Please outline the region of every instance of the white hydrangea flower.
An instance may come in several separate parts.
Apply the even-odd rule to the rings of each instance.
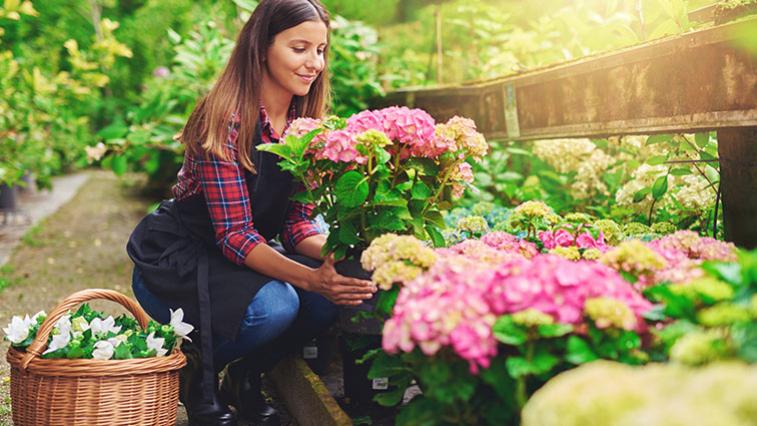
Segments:
[[[156,338],[153,331],[147,337],[146,341],[148,349],[156,349],[156,356],[164,356],[168,352],[167,349],[164,349],[163,346],[165,342],[165,338]]]
[[[5,334],[7,339],[13,344],[19,344],[28,338],[31,326],[35,323],[27,314],[24,318],[17,316],[12,317],[11,321],[6,328],[2,328]]]
[[[114,317],[110,316],[104,320],[102,320],[99,318],[94,318],[90,323],[90,327],[92,331],[92,336],[104,335],[110,332],[112,332],[116,334],[120,332],[122,326],[115,326],[115,322]]]
[[[106,340],[115,348],[118,347],[121,343],[125,343],[129,337],[125,334],[119,334],[119,335],[112,337]]]
[[[54,335],[47,349],[43,354],[44,355],[66,347],[71,341],[71,330],[69,326],[66,330],[59,330],[59,333]]]
[[[173,328],[176,335],[191,342],[191,340],[187,335],[194,330],[194,326],[190,324],[183,322],[183,309],[179,308],[178,310],[174,311],[170,308],[170,316],[171,314],[170,324]]]
[[[103,360],[107,360],[112,358],[114,354],[115,350],[114,346],[110,342],[106,340],[102,340],[95,343],[95,348],[92,354],[94,359]]]

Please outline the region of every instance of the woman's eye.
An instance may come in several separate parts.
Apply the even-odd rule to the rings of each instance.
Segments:
[[[306,49],[304,48],[300,48],[297,47],[293,48],[293,51],[297,53],[304,53]]]

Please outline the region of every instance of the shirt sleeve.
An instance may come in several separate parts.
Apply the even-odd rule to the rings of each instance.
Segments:
[[[246,257],[254,247],[261,243],[265,243],[265,238],[254,228],[251,210],[250,199],[245,180],[243,168],[239,162],[235,142],[238,132],[237,128],[232,128],[225,147],[227,151],[229,160],[223,160],[212,154],[208,154],[207,158],[199,158],[197,162],[198,171],[202,188],[206,201],[212,226],[214,230],[216,243],[225,257],[239,265],[243,264]]]
[[[291,203],[285,219],[284,228],[281,234],[282,243],[287,251],[294,252],[297,245],[305,239],[314,235],[320,234],[319,229],[310,218],[314,209],[313,205],[295,201]]]

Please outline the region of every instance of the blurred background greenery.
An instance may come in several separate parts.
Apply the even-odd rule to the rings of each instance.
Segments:
[[[249,0],[3,0],[0,17],[0,183],[12,186],[31,174],[41,186],[49,185],[50,176],[95,163],[120,174],[130,171],[146,172],[149,177],[147,191],[164,196],[182,161],[183,147],[172,140],[199,97],[206,92],[225,63],[237,32],[258,2]],[[688,12],[713,0],[446,0],[323,0],[333,18],[331,57],[334,98],[332,112],[345,116],[367,107],[369,100],[398,87],[438,85],[493,78],[691,30],[704,25],[689,21]],[[600,159],[607,165],[594,167],[598,188],[570,189],[579,167],[569,170],[551,164],[547,154],[535,155],[532,144],[497,144],[487,164],[476,173],[484,193],[467,193],[472,200],[481,198],[507,205],[534,198],[550,198],[556,209],[591,210],[601,216],[652,215],[648,212],[624,210],[613,194],[633,179],[644,158],[629,166],[617,155],[637,155],[606,140],[590,142],[582,155],[598,149],[615,160]],[[717,169],[698,171],[691,168],[689,175],[701,177],[715,197]],[[693,152],[716,152],[716,140],[701,136]],[[680,136],[671,135],[666,141],[669,152],[688,149]],[[708,202],[700,222],[708,221],[715,202]],[[600,207],[589,205],[585,199],[596,199]],[[660,153],[650,149],[647,157],[659,157]],[[640,198],[636,188],[630,199]],[[750,3],[754,0],[728,0]]]

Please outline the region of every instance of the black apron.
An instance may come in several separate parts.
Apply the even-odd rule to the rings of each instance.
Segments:
[[[141,272],[147,289],[173,309],[183,308],[185,321],[199,328],[203,355],[203,363],[207,372],[212,368],[212,335],[216,334],[229,340],[235,340],[247,307],[259,289],[273,279],[242,265],[237,265],[225,257],[217,245],[204,194],[200,193],[178,201],[171,199],[162,202],[156,211],[143,218],[131,235],[127,245],[127,253]],[[261,140],[261,133],[258,125],[252,151],[252,158],[257,174],[244,171],[255,228],[267,241],[279,235],[283,229],[286,214],[292,203],[289,198],[294,188],[292,175],[278,167],[279,157],[271,153],[258,151],[254,148]],[[316,267],[321,262],[302,256],[283,253],[288,257],[305,265]]]

